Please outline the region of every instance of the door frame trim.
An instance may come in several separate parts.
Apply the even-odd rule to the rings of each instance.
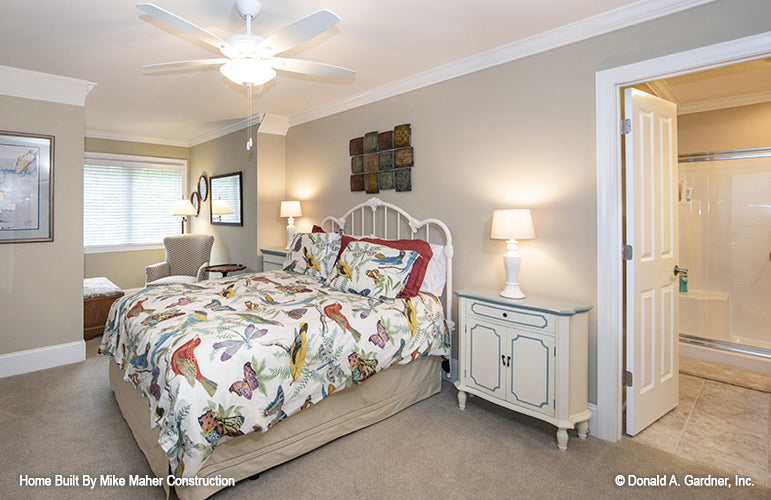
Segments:
[[[597,403],[593,433],[599,438],[610,441],[621,440],[623,400],[621,380],[624,330],[623,319],[623,306],[624,296],[621,251],[623,242],[622,221],[624,210],[622,199],[620,121],[621,113],[620,88],[650,80],[675,76],[765,57],[771,55],[771,31],[596,72],[595,77],[596,111],[597,215]]]

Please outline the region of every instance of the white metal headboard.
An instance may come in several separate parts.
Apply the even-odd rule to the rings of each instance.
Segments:
[[[356,237],[374,237],[384,239],[420,239],[432,243],[444,245],[444,256],[446,260],[446,282],[444,294],[444,304],[445,316],[451,336],[455,329],[455,324],[452,318],[452,305],[453,295],[452,268],[453,248],[451,232],[446,224],[438,219],[432,218],[418,220],[402,209],[394,205],[373,197],[362,203],[353,207],[341,217],[330,216],[323,219],[321,226],[325,231],[336,232]]]

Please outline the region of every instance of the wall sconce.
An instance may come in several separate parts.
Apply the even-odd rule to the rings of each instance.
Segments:
[[[288,218],[288,222],[286,230],[287,234],[287,248],[290,246],[295,232],[294,217],[298,217],[302,216],[300,201],[282,201],[280,209],[280,217],[284,218]]]
[[[219,198],[217,199],[212,199],[212,214],[219,216],[218,220],[221,220],[221,216],[224,214],[232,214],[233,212],[226,200]]]
[[[511,209],[507,210],[494,210],[491,231],[491,239],[507,240],[507,252],[504,256],[504,266],[506,274],[506,286],[500,293],[502,297],[521,299],[525,297],[519,286],[518,277],[521,261],[521,255],[517,252],[518,246],[518,240],[535,238],[535,234],[530,209]]]
[[[172,215],[181,216],[181,233],[184,234],[184,225],[187,220],[187,216],[196,215],[197,213],[190,200],[186,199],[181,199],[176,201],[173,208]]]

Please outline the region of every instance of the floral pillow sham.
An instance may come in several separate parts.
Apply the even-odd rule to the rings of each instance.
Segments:
[[[322,281],[327,279],[331,273],[341,245],[341,238],[339,234],[333,233],[296,233],[284,259],[283,270],[319,277]]]
[[[345,292],[350,292],[375,298],[394,299],[400,294],[408,280],[411,271],[419,255],[417,251],[396,249],[382,245],[359,241],[353,241],[345,249],[336,263],[327,284],[334,289]]]

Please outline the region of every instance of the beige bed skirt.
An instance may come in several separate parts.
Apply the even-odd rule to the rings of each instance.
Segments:
[[[363,384],[332,394],[319,403],[296,414],[279,423],[267,433],[254,432],[237,438],[223,439],[196,475],[202,478],[234,478],[236,482],[297,457],[339,437],[382,420],[440,391],[441,387],[441,359],[435,355],[418,359],[406,365],[395,365],[377,374]],[[123,380],[123,371],[111,360],[109,371],[110,385],[124,417],[155,475],[164,479],[163,483],[168,495],[166,478],[169,474],[169,461],[158,443],[159,429],[151,427],[149,403],[131,384]],[[175,487],[177,495],[183,500],[206,498],[222,488],[217,486]]]

